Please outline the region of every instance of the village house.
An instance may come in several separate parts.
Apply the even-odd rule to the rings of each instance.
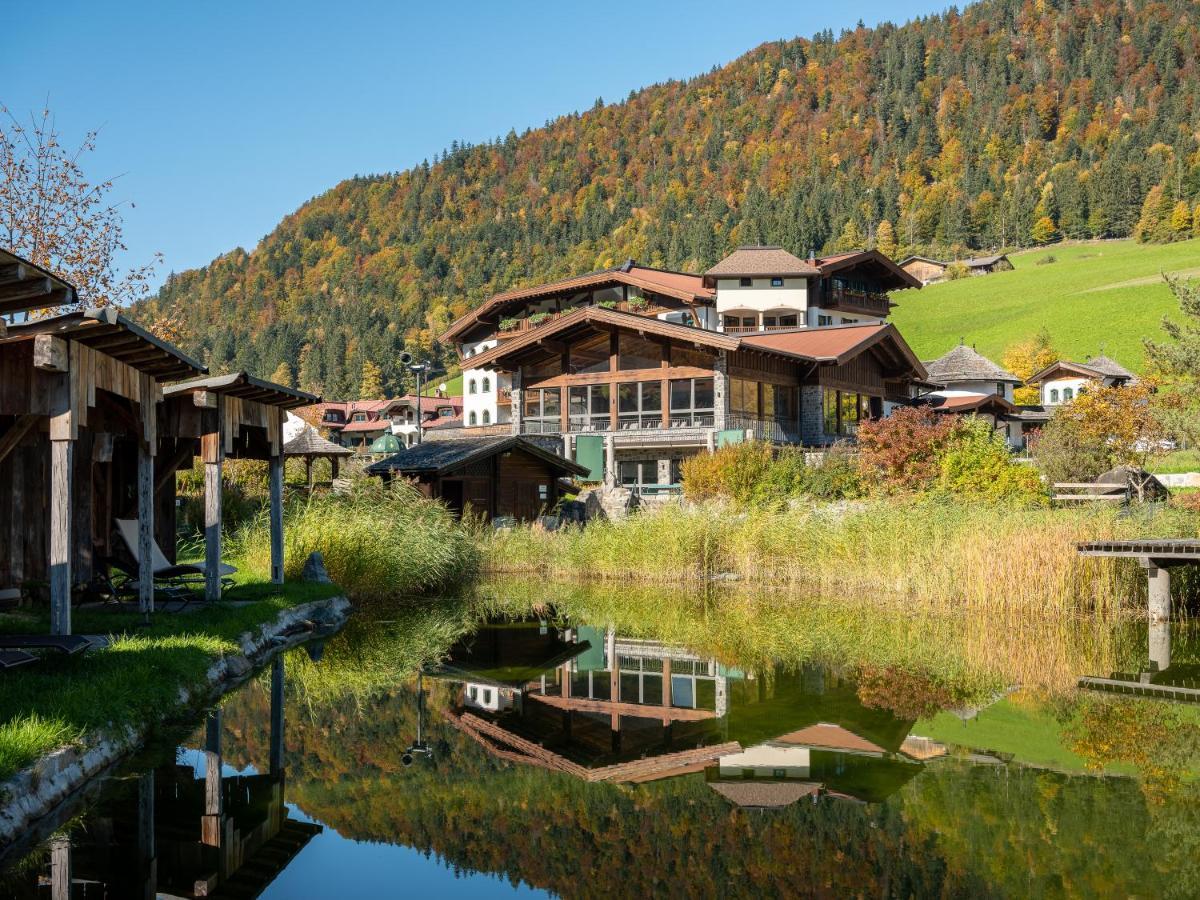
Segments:
[[[947,278],[947,270],[952,266],[962,266],[969,276],[985,275],[1000,271],[1012,270],[1013,265],[1005,254],[998,254],[989,256],[973,257],[955,261],[944,261],[917,255],[909,256],[900,262],[899,266],[924,285],[940,282]]]
[[[1069,402],[1092,385],[1105,386],[1123,386],[1136,380],[1134,374],[1106,356],[1090,357],[1083,363],[1057,361],[1031,376],[1028,380],[1027,385],[1038,385],[1041,403],[1044,407],[1056,407]]]
[[[464,365],[466,436],[485,425],[472,397],[488,398],[491,423],[507,424],[510,434],[533,436],[588,467],[592,479],[639,489],[678,485],[681,460],[691,454],[749,438],[819,447],[853,437],[860,422],[910,400],[912,382],[925,379],[925,371],[895,327],[885,320],[892,304],[886,292],[920,284],[881,254],[869,250],[804,261],[777,247],[742,247],[702,275],[662,271],[632,263],[573,279],[498,295],[453,324],[440,338],[456,346]]]
[[[300,412],[314,420],[329,439],[343,446],[365,453],[379,438],[389,434],[397,436],[401,446],[411,446],[418,441],[418,408],[424,428],[428,429],[439,422],[461,416],[463,409],[462,397],[426,397],[418,398],[414,395],[405,395],[399,398],[378,400],[332,401],[319,404],[314,409]]]
[[[918,400],[939,414],[976,415],[988,420],[996,429],[1003,432],[1010,446],[1016,448],[1023,446],[1023,431],[1018,408],[1013,401],[1013,390],[1021,380],[963,342],[937,359],[924,363],[930,382],[936,383],[938,387],[921,395]]]

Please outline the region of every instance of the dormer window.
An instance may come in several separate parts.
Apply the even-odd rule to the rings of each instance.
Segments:
[[[739,287],[752,287],[752,278],[747,277],[743,277],[739,279]]]
[[[366,422],[368,417],[366,413],[355,413],[352,420],[356,422]]]
[[[772,277],[771,280],[771,287],[782,287],[784,283],[783,278],[779,277]]]

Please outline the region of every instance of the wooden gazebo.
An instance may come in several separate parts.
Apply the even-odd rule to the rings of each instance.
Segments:
[[[321,436],[313,427],[307,426],[284,445],[283,454],[285,458],[302,458],[305,464],[307,486],[311,490],[313,483],[312,467],[316,459],[324,458],[330,460],[332,471],[332,478],[337,479],[339,472],[340,459],[355,456],[352,449],[336,444]]]

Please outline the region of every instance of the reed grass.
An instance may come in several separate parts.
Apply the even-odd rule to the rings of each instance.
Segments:
[[[466,579],[475,571],[478,561],[477,542],[472,525],[459,522],[443,505],[423,498],[417,491],[404,483],[386,487],[373,479],[346,495],[321,494],[294,501],[285,510],[285,577],[297,579],[308,556],[316,550],[322,554],[328,574],[355,601],[386,600],[407,593],[450,585]],[[264,513],[234,535],[235,552],[257,573],[269,572],[270,549],[268,521]]]
[[[1079,541],[1141,537],[1179,537],[1196,535],[1196,514],[1174,507],[1123,512],[1110,509],[1058,510],[927,500],[889,500],[788,510],[740,509],[718,505],[671,505],[617,522],[594,522],[584,529],[568,528],[551,533],[523,527],[495,533],[485,541],[483,566],[489,572],[697,585],[722,577],[802,588],[806,595],[883,597],[939,608],[976,607],[1115,614],[1145,595],[1144,577],[1133,562],[1079,557],[1075,547]]]

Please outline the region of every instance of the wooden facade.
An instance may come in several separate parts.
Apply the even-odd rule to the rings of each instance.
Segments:
[[[312,396],[240,375],[208,380],[208,394],[163,387],[167,383],[206,372],[205,367],[109,307],[27,320],[0,328],[0,591],[48,586],[53,634],[70,634],[72,599],[104,573],[120,553],[129,551],[116,536],[116,519],[137,519],[138,603],[146,614],[154,609],[154,545],[173,558],[175,543],[175,471],[199,452],[217,462],[216,479],[210,483],[210,534],[216,533],[216,560],[210,559],[209,597],[219,596],[219,460],[229,454],[279,460],[272,468],[273,523],[278,518],[279,563],[272,574],[282,581],[282,408],[314,402]],[[74,288],[0,251],[0,275],[20,279],[15,286],[29,293],[22,310],[38,309],[74,296]]]
[[[389,479],[398,477],[410,481],[428,498],[440,500],[459,516],[467,509],[491,519],[502,517],[530,521],[549,511],[561,497],[560,477],[587,475],[587,469],[517,437],[476,438],[427,442],[408,449],[368,467],[366,472]]]

